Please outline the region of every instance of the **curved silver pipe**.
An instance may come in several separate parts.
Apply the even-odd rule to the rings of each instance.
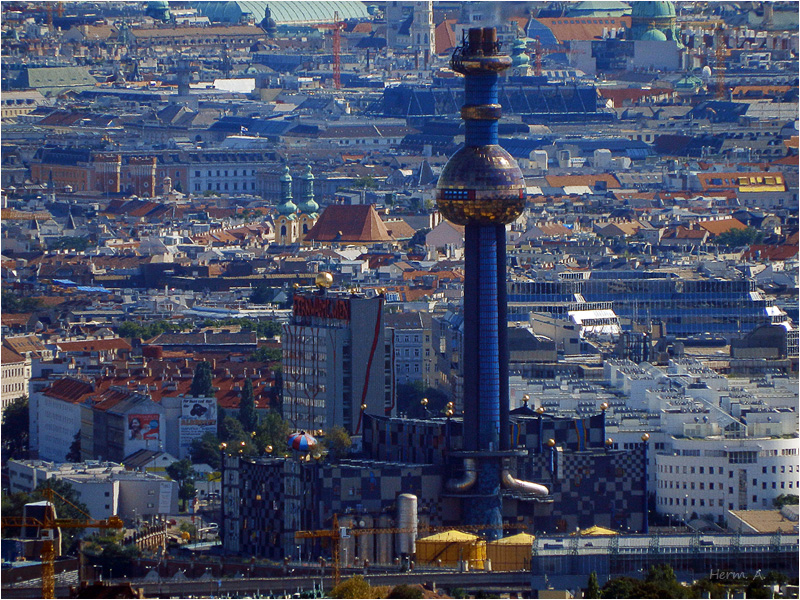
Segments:
[[[477,470],[475,460],[471,458],[464,458],[464,474],[462,478],[458,479],[451,479],[446,482],[446,488],[451,491],[463,492],[471,488],[477,482]]]
[[[543,485],[523,480],[517,479],[511,475],[507,464],[504,464],[501,474],[501,483],[505,488],[529,494],[540,496],[545,496],[549,495],[549,491],[547,487]]]

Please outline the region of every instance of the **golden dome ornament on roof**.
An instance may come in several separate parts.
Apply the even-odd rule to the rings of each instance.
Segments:
[[[326,289],[330,288],[333,284],[333,275],[329,272],[319,272],[315,278],[315,284],[318,288],[322,289]]]

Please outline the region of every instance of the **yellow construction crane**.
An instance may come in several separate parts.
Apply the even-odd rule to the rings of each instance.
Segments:
[[[41,558],[42,566],[42,598],[48,599],[55,598],[55,579],[54,570],[55,554],[54,541],[57,528],[82,528],[119,529],[123,528],[123,520],[115,515],[105,519],[98,520],[93,518],[51,489],[47,488],[43,490],[46,500],[53,506],[52,510],[45,509],[43,519],[28,517],[2,517],[2,527],[35,527],[39,529],[39,538],[42,542]],[[63,501],[77,510],[87,518],[83,519],[55,518],[53,496],[57,496]]]
[[[340,546],[342,538],[342,529],[347,529],[347,535],[353,536],[410,533],[416,531],[411,528],[345,528],[339,526],[338,516],[333,514],[331,529],[315,530],[309,531],[305,530],[295,531],[295,540],[327,538],[331,540],[331,549],[333,576],[333,586],[339,585],[341,579],[340,572]],[[461,531],[479,531],[489,529],[526,529],[526,524],[503,524],[502,526],[492,525],[466,525],[433,527],[429,526],[418,526],[417,531],[440,532],[455,529]]]

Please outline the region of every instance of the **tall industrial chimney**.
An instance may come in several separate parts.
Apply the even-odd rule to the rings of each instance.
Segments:
[[[518,164],[498,143],[498,121],[502,113],[498,100],[498,75],[512,64],[510,57],[500,53],[495,28],[472,28],[454,53],[451,62],[452,68],[465,76],[465,103],[460,112],[465,124],[465,145],[447,163],[438,182],[438,205],[443,217],[465,227],[464,347],[464,479],[448,482],[448,489],[462,494],[462,517],[466,524],[491,526],[486,535],[491,540],[500,536],[502,523],[501,484],[527,494],[546,495],[549,491],[541,485],[519,481],[509,475],[506,461],[515,454],[510,448],[509,415],[506,277],[506,225],[516,219],[524,210],[526,194],[525,182]]]

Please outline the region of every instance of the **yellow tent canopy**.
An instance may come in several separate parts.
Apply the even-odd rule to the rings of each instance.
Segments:
[[[607,536],[618,535],[620,534],[616,531],[595,525],[583,530],[576,533],[569,534],[573,536],[575,535],[586,536]]]
[[[527,533],[523,532],[487,543],[486,548],[486,556],[491,562],[491,569],[497,571],[526,571],[530,569],[533,542],[536,537]]]
[[[452,542],[473,542],[480,539],[478,536],[466,533],[456,530],[451,530],[439,533],[423,538],[418,539],[417,542],[423,541],[424,542],[443,542],[447,543]]]
[[[417,563],[421,565],[439,564],[440,561],[443,566],[455,567],[460,564],[466,564],[473,569],[483,569],[486,556],[486,543],[480,537],[455,530],[451,530],[416,540],[416,555]]]
[[[536,536],[523,532],[518,534],[493,541],[487,543],[487,546],[496,545],[526,545],[530,546],[535,538]]]

